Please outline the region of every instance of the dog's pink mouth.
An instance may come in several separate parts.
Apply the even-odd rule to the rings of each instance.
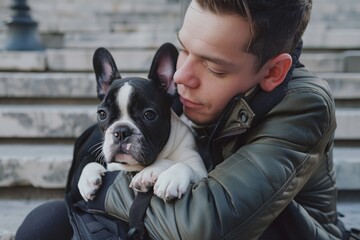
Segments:
[[[139,171],[143,169],[145,167],[138,163],[131,155],[130,155],[122,153],[119,153],[115,155],[112,162],[117,164],[119,168],[115,168],[118,169],[128,171],[128,172],[133,171]]]

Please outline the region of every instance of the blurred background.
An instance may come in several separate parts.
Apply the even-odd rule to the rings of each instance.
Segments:
[[[39,204],[50,199],[62,198],[72,158],[73,144],[81,132],[96,121],[96,109],[95,80],[92,68],[92,56],[96,48],[103,46],[111,50],[123,76],[138,75],[145,76],[155,51],[164,42],[176,43],[176,33],[181,25],[184,13],[188,0],[46,0],[0,0],[0,240],[13,239],[14,233],[26,214]],[[339,192],[339,210],[346,215],[344,219],[348,227],[360,225],[360,0],[314,0],[312,18],[304,37],[304,49],[301,60],[308,68],[327,80],[333,90],[336,102],[337,128],[334,154]]]

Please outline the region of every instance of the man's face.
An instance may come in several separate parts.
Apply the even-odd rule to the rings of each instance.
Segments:
[[[185,16],[183,25],[178,34],[178,38],[182,49],[181,49],[177,64],[177,70],[174,76],[177,86],[181,101],[184,107],[184,113],[189,119],[198,124],[208,124],[213,123],[218,119],[227,103],[236,95],[240,93],[244,93],[260,82],[266,74],[264,70],[256,71],[256,56],[246,52],[250,39],[250,33],[249,24],[244,19],[237,15],[216,15],[200,8],[196,1],[192,1]]]

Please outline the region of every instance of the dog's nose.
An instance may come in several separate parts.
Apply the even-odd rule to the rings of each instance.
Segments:
[[[122,141],[127,137],[131,135],[132,133],[131,129],[127,126],[120,126],[116,128],[115,129],[113,134],[113,138],[116,143],[118,143]]]

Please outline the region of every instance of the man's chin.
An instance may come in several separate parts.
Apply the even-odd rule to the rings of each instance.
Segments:
[[[214,120],[207,115],[203,114],[195,113],[184,108],[184,114],[190,121],[196,125],[203,126],[211,125],[215,123],[217,121],[215,120]]]

